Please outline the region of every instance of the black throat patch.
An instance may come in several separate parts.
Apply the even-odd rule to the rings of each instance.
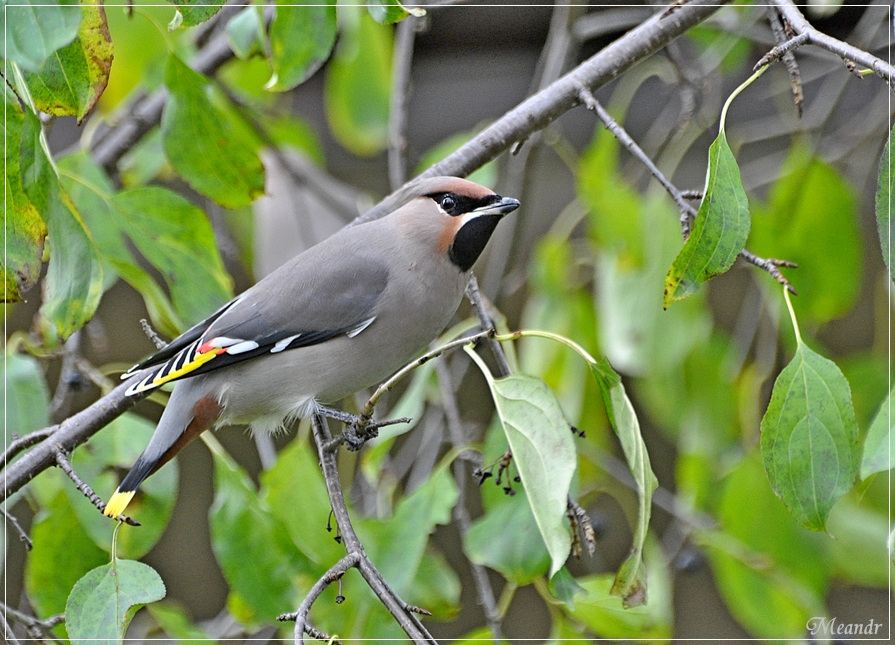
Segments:
[[[486,214],[474,218],[463,225],[456,234],[454,240],[448,250],[448,255],[451,261],[463,272],[469,271],[477,260],[487,244],[491,236],[503,216],[495,214]]]

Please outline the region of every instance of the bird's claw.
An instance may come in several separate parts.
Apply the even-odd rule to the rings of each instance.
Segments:
[[[365,415],[356,415],[337,410],[327,408],[320,406],[319,410],[323,415],[341,422],[345,425],[345,431],[331,442],[326,448],[333,451],[338,445],[345,444],[349,451],[359,451],[367,441],[378,436],[379,428],[400,423],[408,423],[412,420],[407,417],[382,421],[377,421]]]

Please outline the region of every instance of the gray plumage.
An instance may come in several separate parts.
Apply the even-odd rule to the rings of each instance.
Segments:
[[[119,516],[141,482],[202,431],[214,424],[250,424],[256,431],[274,431],[292,418],[310,415],[318,403],[332,403],[383,380],[419,354],[447,326],[461,302],[472,264],[485,246],[501,216],[519,207],[516,200],[504,198],[470,181],[441,176],[421,182],[409,202],[382,219],[344,229],[289,261],[152,357],[131,369],[125,377],[145,368],[149,370],[130,392],[152,388],[171,380],[178,381],[150,443],[107,506],[106,515]]]

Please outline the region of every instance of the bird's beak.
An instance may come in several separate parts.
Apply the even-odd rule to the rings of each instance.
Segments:
[[[499,201],[480,207],[469,214],[474,216],[487,215],[496,215],[503,216],[517,209],[521,205],[517,199],[505,197],[501,197]]]

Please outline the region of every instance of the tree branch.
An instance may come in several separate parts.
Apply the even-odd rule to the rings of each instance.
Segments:
[[[794,31],[799,42],[789,48],[802,44],[801,39],[807,44],[812,44],[840,56],[843,60],[858,63],[870,69],[877,75],[887,81],[891,87],[895,87],[895,68],[877,57],[863,50],[841,41],[817,30],[806,20],[798,8],[789,0],[772,0],[782,16]]]
[[[542,129],[566,112],[580,104],[579,89],[582,85],[592,90],[609,82],[714,13],[727,0],[695,0],[671,13],[660,12],[606,47],[558,80],[521,103],[445,159],[429,168],[407,185],[394,192],[352,223],[357,224],[379,218],[390,212],[406,200],[406,196],[420,179],[440,175],[465,176],[534,132]]]
[[[466,444],[467,440],[464,434],[454,389],[451,382],[450,371],[446,362],[443,358],[436,363],[436,368],[444,412],[452,445],[457,448]],[[485,567],[469,560],[478,599],[483,611],[493,640],[498,642],[503,640],[500,618],[493,590]],[[452,466],[459,496],[452,512],[463,538],[470,529],[472,522],[469,511],[466,507],[466,484],[469,474],[466,469],[465,460],[458,456]]]
[[[145,393],[129,396],[124,395],[127,387],[138,380],[138,375],[123,383],[88,407],[59,424],[31,434],[18,441],[22,442],[30,437],[38,437],[46,435],[45,439],[20,459],[10,464],[5,468],[2,479],[2,494],[0,500],[4,500],[27,483],[38,474],[56,463],[56,453],[60,450],[69,452],[86,441],[100,429],[145,397]]]
[[[320,413],[312,417],[312,427],[329,499],[335,519],[348,555],[357,562],[351,566],[356,567],[372,590],[405,632],[416,643],[436,643],[414,613],[415,608],[402,601],[383,578],[367,555],[352,525],[343,496],[336,460],[336,453],[326,448],[333,441],[325,419]],[[301,635],[296,628],[296,643],[301,644]]]
[[[303,635],[310,632],[307,622],[307,617],[314,602],[329,585],[338,580],[351,568],[357,567],[361,558],[358,553],[352,552],[343,557],[330,568],[312,587],[301,603],[297,611],[291,614],[285,614],[278,617],[279,621],[295,620],[294,641],[297,645],[303,645]]]
[[[416,35],[420,19],[408,17],[399,24],[396,29],[393,60],[392,92],[389,110],[388,139],[388,173],[391,190],[396,190],[406,182],[407,164],[406,154],[407,148],[406,130],[408,107],[407,107],[411,75],[411,66]]]
[[[510,147],[515,142],[542,128],[579,103],[578,92],[582,85],[592,89],[608,82],[714,13],[727,0],[696,0],[671,13],[658,13],[605,48],[551,85],[520,104],[446,159],[428,169],[421,177],[443,174],[465,175]],[[45,441],[4,469],[1,499],[6,499],[42,471],[55,464],[57,446],[68,453],[133,405],[144,396],[125,397],[126,383],[120,385],[87,408],[58,425],[39,431],[50,435],[53,441]],[[119,124],[94,141],[92,155],[102,167],[113,170],[121,156],[159,121],[166,99],[166,91],[160,90],[144,100]],[[210,75],[232,56],[224,32],[213,37],[191,62],[193,69]],[[353,222],[358,223],[384,216],[401,203],[411,185],[406,185]]]
[[[685,201],[685,195],[670,182],[621,125],[617,123],[586,87],[581,87],[582,101],[596,113],[602,122],[627,150],[640,161],[641,161],[666,190],[678,206],[681,214],[680,222],[684,239],[688,237],[696,210]],[[796,291],[780,270],[781,267],[797,268],[797,264],[789,261],[772,258],[768,259],[762,258],[743,248],[738,255],[742,259],[765,271],[787,290],[796,295]]]

